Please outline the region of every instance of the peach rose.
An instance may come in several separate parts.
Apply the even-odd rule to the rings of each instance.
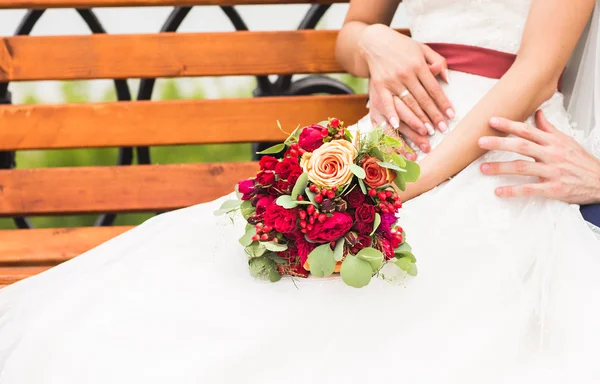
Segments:
[[[324,144],[313,152],[305,152],[301,159],[301,165],[304,171],[308,176],[309,180],[321,187],[343,186],[350,182],[353,176],[350,166],[353,164],[358,152],[356,148],[351,142],[344,140],[334,140]]]
[[[377,188],[386,184],[390,184],[396,178],[396,173],[392,170],[381,166],[377,164],[380,160],[374,157],[366,156],[361,162],[361,167],[365,170],[366,176],[364,180],[365,184],[373,188]]]

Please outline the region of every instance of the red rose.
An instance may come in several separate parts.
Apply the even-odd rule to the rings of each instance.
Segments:
[[[307,236],[310,240],[321,243],[331,242],[340,238],[353,226],[353,218],[347,212],[334,212],[332,216],[329,217],[323,222],[316,221],[313,226],[313,229],[308,232]]]
[[[275,184],[275,188],[278,192],[279,190],[278,195],[281,194],[287,194],[291,193],[292,187],[289,182],[288,182],[284,180],[278,180]]]
[[[297,208],[291,209],[286,209],[274,203],[266,207],[266,211],[263,216],[264,222],[265,224],[273,227],[276,231],[284,234],[292,232],[296,229],[297,213]]]
[[[305,265],[304,264],[307,260],[308,256],[317,246],[317,244],[314,244],[309,242],[302,236],[303,237],[299,237],[296,241],[297,251],[301,261],[301,265]]]
[[[262,216],[266,211],[267,207],[273,204],[275,199],[273,196],[265,196],[260,198],[256,204],[256,209],[255,211],[258,216]]]
[[[311,125],[303,128],[300,134],[298,143],[300,147],[306,151],[311,152],[315,150],[320,147],[323,143],[323,137],[321,133],[324,128],[320,125]]]
[[[361,221],[357,221],[354,225],[355,230],[360,234],[358,235],[366,235],[370,234],[373,230],[373,223],[366,223]]]
[[[253,180],[243,180],[238,183],[238,190],[243,196],[242,195],[242,200],[250,200],[254,195],[254,191],[255,181]]]
[[[261,170],[265,171],[266,170],[271,170],[269,171],[275,170],[276,165],[280,162],[275,158],[271,156],[264,156],[260,159],[259,163]]]
[[[358,243],[356,247],[359,249],[361,249],[366,248],[371,246],[371,237],[367,235],[362,234],[358,236]]]
[[[275,176],[273,172],[269,171],[262,171],[257,175],[256,180],[257,182],[263,186],[268,186],[272,185],[275,181]]]
[[[365,195],[362,192],[358,187],[355,187],[351,192],[347,194],[345,198],[350,208],[355,209],[359,207],[363,204],[365,199]]]
[[[389,260],[395,256],[394,248],[389,240],[384,237],[379,237],[376,242],[375,244],[375,248],[382,252],[386,260]]]
[[[375,207],[372,205],[366,204],[362,205],[356,209],[355,216],[356,220],[360,222],[367,223],[371,223],[374,221],[375,215]]]
[[[301,169],[300,169],[293,171],[288,177],[288,183],[293,186],[295,185],[298,179],[302,174],[303,173]]]
[[[297,158],[287,158],[279,162],[275,167],[275,171],[279,178],[283,179],[287,179],[292,172],[296,171],[301,170],[300,166],[298,162]]]

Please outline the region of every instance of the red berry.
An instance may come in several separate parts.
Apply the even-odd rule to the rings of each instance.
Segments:
[[[273,240],[274,243],[278,243],[279,239],[275,237]]]
[[[313,229],[313,224],[308,224],[306,228],[309,232],[310,231]]]
[[[386,208],[384,208],[380,210],[382,211],[380,212],[385,213],[390,213],[388,209]]]
[[[316,192],[315,190],[317,189],[316,185],[312,184],[309,186],[309,190],[312,192],[313,192],[317,193]]]
[[[387,205],[385,203],[382,202],[377,206],[381,209],[387,208]]]
[[[289,151],[289,155],[293,157],[298,157],[298,151],[294,149],[292,149]]]
[[[321,136],[323,137],[327,137],[329,134],[329,132],[327,128],[323,128],[321,132]]]
[[[331,190],[330,189],[327,193],[327,197],[330,199],[333,199],[335,196],[335,192],[334,192]]]
[[[378,192],[374,189],[370,189],[368,193],[370,195],[368,196],[375,197],[377,193]]]
[[[265,241],[269,239],[269,236],[266,234],[262,234],[264,235],[261,235],[260,239],[263,241]]]
[[[307,212],[303,210],[299,210],[298,212],[298,216],[299,214],[300,219],[304,220],[307,216]]]
[[[338,187],[337,186],[333,186],[332,189],[333,191],[337,191],[338,189]]]
[[[318,221],[322,223],[323,222],[327,219],[327,216],[324,214],[319,214],[318,219]]]
[[[307,213],[310,215],[312,215],[315,211],[315,206],[313,205],[308,205],[307,209]]]
[[[313,192],[316,194],[320,194],[321,192],[321,190],[317,187],[315,185],[315,190]]]
[[[305,153],[307,152],[303,149],[301,148],[299,148],[298,151],[300,156],[301,156]]]
[[[388,190],[389,191],[384,192],[386,193],[386,198],[391,198],[393,194],[393,192]]]
[[[302,228],[301,231],[301,233],[306,234],[308,232],[306,228]]]
[[[387,207],[388,211],[393,212],[395,211],[395,206],[393,204],[389,203],[388,202]]]
[[[340,123],[339,119],[335,118],[332,118],[331,123],[332,126],[334,127],[338,127]]]
[[[291,149],[298,150],[299,147],[297,143],[295,143],[291,145]]]
[[[398,200],[400,199],[399,195],[395,194],[393,194],[392,197],[393,200]]]
[[[379,192],[377,196],[378,196],[379,200],[386,200],[386,193],[384,192]]]
[[[302,219],[299,223],[302,228],[306,228],[307,224],[307,222],[303,220]]]
[[[257,241],[261,238],[257,235],[254,235],[252,238],[252,241]]]
[[[304,199],[303,195],[298,195],[297,198],[298,201],[304,201]]]
[[[262,229],[264,227],[264,223],[260,222],[256,224],[256,228],[258,228]]]
[[[268,226],[265,225],[263,229],[264,232],[267,233],[271,232],[272,231],[272,227]]]
[[[329,191],[325,188],[324,187],[321,191],[321,195],[324,197],[327,196],[328,192]]]
[[[309,218],[309,222],[310,224],[314,224],[315,220],[315,218],[316,217],[312,216]]]
[[[320,202],[321,204],[323,200],[323,196],[321,194],[317,194],[319,195],[316,195],[314,199],[315,199],[316,202],[320,204]]]
[[[400,200],[396,200],[394,204],[395,207],[398,208],[402,208],[402,202]]]
[[[313,212],[312,217],[317,218],[319,214],[320,214],[318,210],[315,210],[315,212]]]
[[[396,229],[395,228],[391,228],[390,232],[392,233],[390,234],[394,234],[394,235],[398,233]]]

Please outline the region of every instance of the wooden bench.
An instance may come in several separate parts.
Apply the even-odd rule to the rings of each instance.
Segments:
[[[334,55],[335,31],[317,31],[311,30],[270,32],[174,33],[185,12],[184,8],[175,9],[163,34],[103,35],[101,26],[95,22],[92,7],[173,5],[186,7],[212,5],[227,6],[222,9],[231,13],[235,4],[325,3],[347,2],[340,0],[0,0],[0,9],[17,8],[38,9],[28,14],[30,24],[47,8],[76,8],[96,34],[72,36],[5,36],[0,42],[0,83],[41,80],[113,79],[241,75],[263,76],[274,75],[342,73]],[[334,115],[352,123],[365,114],[365,95],[266,96],[262,97],[243,99],[157,101],[124,101],[101,103],[38,105],[0,105],[0,152],[43,149],[117,147],[145,147],[170,145],[254,142],[283,140],[284,136],[276,127],[277,119],[286,127],[310,124]],[[212,200],[231,191],[237,181],[255,174],[256,164],[250,162],[172,165],[147,165],[0,170],[0,217],[17,217],[87,213],[162,212]],[[9,284],[72,258],[130,229],[130,227],[99,226],[78,228],[21,229],[0,231],[0,286]],[[325,92],[319,86],[296,93]],[[27,35],[32,26],[22,25],[21,34]],[[205,183],[209,174],[212,184]]]

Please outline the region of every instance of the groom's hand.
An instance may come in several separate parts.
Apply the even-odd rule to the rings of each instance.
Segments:
[[[536,115],[536,124],[539,129],[526,124],[499,118],[490,119],[490,127],[517,137],[484,137],[479,140],[480,147],[487,150],[496,150],[512,152],[534,159],[533,161],[523,160],[485,163],[481,165],[481,171],[487,175],[511,175],[536,176],[540,179],[539,183],[500,187],[496,189],[496,195],[503,197],[541,196],[576,204],[591,204],[600,202],[600,160],[588,153],[577,141],[561,132],[548,122],[542,112],[538,111]]]

